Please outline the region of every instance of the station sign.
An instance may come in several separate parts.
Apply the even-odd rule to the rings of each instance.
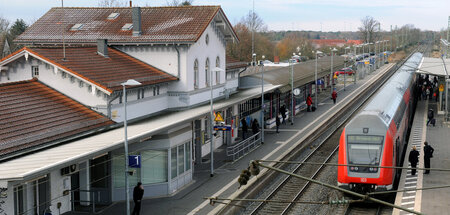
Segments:
[[[221,116],[220,112],[216,112],[218,113],[215,113],[215,117],[214,121],[218,122],[219,120],[220,122],[224,121],[222,116]]]
[[[134,168],[141,168],[141,156],[139,155],[129,155],[128,158],[129,163],[129,167]]]
[[[215,131],[230,131],[231,129],[231,125],[215,125],[214,128]]]

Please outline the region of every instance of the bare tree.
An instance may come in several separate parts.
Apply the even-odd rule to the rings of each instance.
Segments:
[[[188,6],[192,5],[192,4],[194,0],[173,0],[171,1],[166,1],[167,6]]]
[[[249,11],[249,12],[246,16],[242,17],[240,23],[242,23],[250,30],[254,29],[256,33],[257,32],[267,32],[267,26],[264,22],[262,18],[256,13],[254,13],[254,18],[252,11]]]
[[[362,40],[368,43],[373,42],[375,41],[378,36],[378,32],[380,31],[380,23],[372,17],[371,16],[367,16],[360,20],[362,25],[359,29],[360,35]]]
[[[98,2],[98,6],[101,7],[126,7],[127,5],[127,1],[113,0],[99,0]]]
[[[0,33],[4,32],[8,30],[9,22],[8,20],[0,16]]]

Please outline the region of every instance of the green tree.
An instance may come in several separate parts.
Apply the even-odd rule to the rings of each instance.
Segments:
[[[11,47],[11,51],[13,51],[13,52],[23,47],[24,46],[20,45],[14,43],[14,39],[25,31],[28,27],[28,26],[23,19],[17,19],[10,28],[8,32],[8,37],[7,35],[8,41],[10,41],[11,42],[10,47]]]

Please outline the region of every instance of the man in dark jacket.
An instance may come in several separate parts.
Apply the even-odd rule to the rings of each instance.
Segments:
[[[282,123],[285,124],[286,112],[286,106],[284,105],[280,108],[280,112],[282,117]]]
[[[252,129],[253,135],[257,134],[259,131],[259,125],[257,120],[255,119],[254,118],[252,125]]]
[[[428,126],[430,122],[434,125],[432,121],[433,121],[434,117],[434,113],[433,109],[429,109],[428,113],[427,117],[428,116],[427,126]]]
[[[412,175],[415,175],[416,171],[415,167],[416,168],[417,167],[419,152],[417,151],[415,146],[413,146],[413,147],[409,154],[409,158],[408,160],[411,164],[412,171],[411,172]]]
[[[138,182],[136,186],[134,187],[133,194],[134,208],[132,214],[133,215],[139,215],[140,213],[141,205],[141,201],[143,197],[144,191],[143,187],[141,182]]]
[[[280,120],[278,114],[276,114],[276,133],[279,133]]]
[[[423,149],[424,149],[424,164],[426,169],[427,169],[424,174],[429,174],[430,172],[429,167],[430,169],[430,158],[434,156],[431,155],[433,155],[434,149],[429,145],[427,141],[425,141],[424,144],[425,145]]]
[[[243,139],[246,139],[248,128],[248,127],[245,117],[241,120],[242,125],[243,137]]]

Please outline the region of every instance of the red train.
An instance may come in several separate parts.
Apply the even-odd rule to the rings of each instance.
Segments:
[[[338,186],[342,188],[362,193],[372,191],[376,191],[389,190],[393,189],[396,179],[401,171],[391,168],[379,168],[379,166],[402,166],[401,162],[403,161],[404,149],[407,144],[405,139],[412,115],[413,98],[416,80],[415,70],[411,68],[418,68],[422,58],[422,53],[414,53],[407,61],[379,90],[371,99],[368,103],[346,126],[341,135],[340,140],[338,163],[346,166],[338,166]],[[359,165],[369,165],[370,167],[358,166]]]

